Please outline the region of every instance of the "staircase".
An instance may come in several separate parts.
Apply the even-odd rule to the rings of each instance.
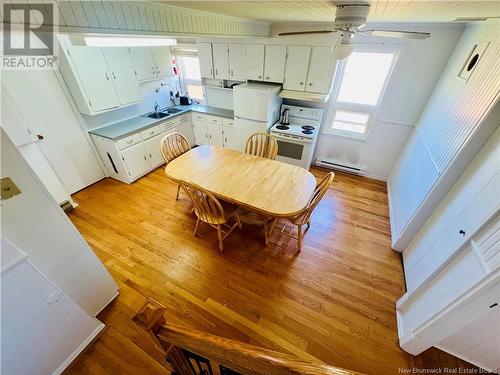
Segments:
[[[144,329],[148,331],[157,344],[164,350],[166,358],[176,375],[237,375],[252,374],[283,375],[287,374],[300,375],[362,375],[362,374],[317,362],[305,361],[296,356],[262,348],[256,346],[210,334],[191,328],[167,323],[164,318],[165,307],[150,298],[132,320]]]

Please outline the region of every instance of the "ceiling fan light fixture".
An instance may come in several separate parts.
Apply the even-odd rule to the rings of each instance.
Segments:
[[[347,42],[343,39],[341,43],[336,46],[334,54],[335,59],[339,60],[343,60],[351,55],[354,49],[354,46],[349,39]]]

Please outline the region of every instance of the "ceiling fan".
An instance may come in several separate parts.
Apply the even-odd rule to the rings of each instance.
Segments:
[[[342,59],[348,57],[352,52],[352,47],[351,42],[353,37],[358,34],[372,36],[392,37],[414,39],[424,39],[428,38],[432,35],[427,32],[420,32],[392,30],[373,28],[365,28],[366,21],[370,10],[370,4],[365,2],[360,2],[356,3],[345,3],[338,5],[334,22],[334,26],[332,30],[321,30],[301,31],[283,32],[278,34],[278,36],[306,35],[313,34],[324,34],[337,32],[341,33],[342,37],[340,48],[338,52],[337,58]]]

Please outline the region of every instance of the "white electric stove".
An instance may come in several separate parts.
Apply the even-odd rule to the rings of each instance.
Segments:
[[[308,170],[311,164],[317,139],[319,134],[323,111],[322,109],[294,106],[283,104],[281,107],[281,116],[280,121],[274,124],[269,130],[270,134],[274,136],[278,142],[278,153],[276,160],[300,166]],[[288,124],[283,119],[283,113],[288,111]]]

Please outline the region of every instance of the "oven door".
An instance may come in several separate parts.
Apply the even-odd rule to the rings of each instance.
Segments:
[[[290,136],[277,133],[271,133],[277,139],[278,145],[278,152],[276,160],[295,165],[308,169],[310,166],[308,165],[309,155],[312,149],[312,139]]]

